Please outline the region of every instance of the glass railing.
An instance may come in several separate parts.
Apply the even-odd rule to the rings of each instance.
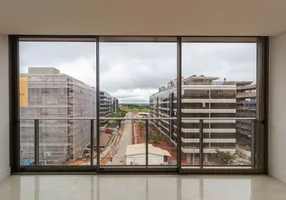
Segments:
[[[96,154],[95,152],[91,152],[92,135],[95,136],[94,131],[95,121],[90,119],[58,118],[53,118],[49,119],[36,119],[32,120],[20,119],[20,148],[21,146],[20,163],[21,166],[39,166],[72,165],[85,165],[91,162],[91,157],[95,158]]]
[[[182,129],[183,136],[190,134],[197,135],[200,137],[192,138],[194,137],[186,138],[182,137],[182,167],[195,167],[199,168],[220,167],[246,167],[250,168],[255,167],[255,138],[257,122],[255,118],[209,118],[199,119],[182,118],[182,123],[199,123],[199,128],[188,128]],[[251,124],[248,138],[243,137],[235,125],[241,121],[250,120]]]
[[[186,167],[204,168],[215,167],[255,167],[255,147],[256,129],[257,123],[255,118],[189,118],[183,117],[181,123],[182,128],[184,123],[192,124],[192,126],[186,126],[179,131],[176,118],[165,117],[137,118],[132,117],[116,118],[102,118],[99,120],[105,122],[96,129],[96,118],[74,118],[20,119],[21,134],[20,165],[24,166],[97,166],[98,161],[101,167],[151,167],[175,167],[179,166]],[[240,121],[251,121],[251,129],[247,138],[237,130],[236,124]],[[180,152],[177,151],[181,147]]]
[[[170,127],[167,127],[174,118],[106,118],[102,117],[99,121],[104,121],[99,128],[99,132],[97,135],[96,122],[96,118],[67,118],[21,119],[20,123],[21,131],[21,157],[20,166],[79,166],[95,166],[99,161],[101,166],[124,166],[135,167],[165,165],[176,165],[176,147],[169,134]],[[154,120],[160,120],[157,124],[165,124],[161,127],[156,127]]]

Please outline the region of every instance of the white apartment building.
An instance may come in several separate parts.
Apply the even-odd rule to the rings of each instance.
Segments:
[[[181,131],[182,149],[183,158],[188,162],[195,160],[196,161],[199,157],[199,146],[200,128],[199,119],[204,119],[203,123],[204,143],[203,145],[205,162],[213,159],[216,152],[216,150],[233,153],[236,153],[236,119],[230,119],[236,117],[236,85],[225,82],[218,82],[219,77],[194,76],[196,75],[183,79],[182,80],[182,96],[181,103],[182,127]],[[161,87],[158,93],[153,94],[150,98],[150,117],[177,117],[177,97],[176,80],[169,82],[167,87]],[[152,125],[158,129],[163,134],[168,136],[173,144],[176,145],[177,135],[177,131],[176,120],[152,120]]]

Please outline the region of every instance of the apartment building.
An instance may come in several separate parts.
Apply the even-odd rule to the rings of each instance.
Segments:
[[[102,91],[100,91],[100,114],[99,112],[100,117],[109,118],[107,117],[112,117],[112,114],[115,114],[118,110],[118,99],[114,97],[112,97],[109,93]],[[100,120],[100,124],[103,125],[107,123],[109,121],[107,120]]]
[[[223,82],[218,82],[219,77],[214,77],[196,76],[194,75],[187,78],[182,78],[182,98],[181,102],[182,106],[182,128],[181,132],[182,136],[182,154],[184,159],[188,162],[195,160],[199,157],[199,119],[204,118],[203,128],[204,134],[204,157],[206,162],[213,159],[216,152],[216,150],[233,153],[236,153],[236,120],[224,118],[232,118],[236,117],[236,85],[231,83]],[[161,87],[158,93],[153,94],[150,98],[150,117],[177,117],[177,98],[176,79],[168,83],[167,87]],[[155,127],[162,133],[168,136],[174,145],[176,145],[177,129],[176,120],[152,120],[151,123]]]
[[[256,118],[256,105],[257,101],[256,90],[256,86],[254,83],[253,85],[251,81],[247,81],[243,82],[236,82],[237,88],[236,100],[237,106],[237,117],[250,118]],[[238,152],[249,157],[251,157],[251,147],[252,125],[252,120],[237,120],[236,129],[237,127],[237,148]]]
[[[95,89],[72,77],[62,73],[58,70],[54,68],[29,68],[27,73],[20,74],[20,113],[21,123],[20,127],[21,141],[21,162],[34,160],[34,120],[25,120],[25,118],[39,118],[41,119],[58,118],[54,120],[39,120],[40,153],[39,159],[47,164],[56,164],[67,163],[75,160],[81,156],[85,148],[90,142],[90,120],[72,120],[66,118],[81,117],[95,117]]]
[[[114,97],[112,97],[112,113],[117,113],[119,108],[118,99]]]

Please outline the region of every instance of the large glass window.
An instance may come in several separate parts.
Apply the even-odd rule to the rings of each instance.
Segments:
[[[251,148],[253,137],[253,128],[252,124],[256,117],[256,111],[255,107],[257,100],[256,91],[257,61],[257,45],[255,40],[251,42],[211,42],[194,42],[188,38],[183,38],[182,49],[182,121],[182,141],[184,142],[182,148],[182,162],[184,166],[199,165],[251,165],[251,156],[253,153]],[[242,118],[249,118],[247,123],[241,124]],[[201,118],[193,124],[187,121]],[[203,134],[203,138],[199,139],[201,134]]]
[[[251,169],[262,167],[262,158],[256,154],[263,149],[264,131],[258,121],[264,121],[264,109],[261,105],[264,98],[261,56],[263,51],[260,38],[188,37],[98,37],[81,39],[77,38],[16,38],[19,45],[12,45],[12,59],[12,75],[18,84],[11,82],[11,89],[17,109],[10,114],[16,123],[11,125],[11,135],[15,135],[16,141],[12,138],[16,152],[15,158],[21,169],[29,170],[29,166],[41,167],[36,169],[57,169],[88,170],[100,172],[118,170],[147,170],[186,171],[224,168]]]
[[[112,165],[133,167],[149,165],[176,165],[177,160],[176,155],[176,146],[175,137],[173,133],[173,120],[168,119],[173,116],[172,104],[174,100],[174,94],[176,91],[176,82],[177,70],[176,65],[177,59],[176,46],[176,42],[134,42],[112,42],[108,40],[111,38],[103,38],[100,44],[100,113],[101,145],[105,146],[103,151],[105,156],[101,158],[101,164],[108,166]],[[108,141],[103,141],[107,134],[109,136]],[[161,119],[149,119],[156,117]],[[134,118],[133,121],[126,118]],[[145,158],[148,153],[148,159]]]
[[[91,149],[90,145],[91,137],[91,120],[82,120],[78,118],[94,118],[96,114],[95,105],[96,98],[95,94],[95,42],[89,42],[29,41],[20,41],[19,46],[20,67],[19,65],[20,111],[20,165],[25,166],[35,165],[35,147],[34,143],[36,125],[38,130],[39,146],[38,156],[40,166],[69,165],[86,165],[90,163],[91,155]],[[39,119],[37,123],[34,122]]]

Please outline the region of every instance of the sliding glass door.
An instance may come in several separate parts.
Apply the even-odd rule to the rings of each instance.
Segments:
[[[213,173],[217,172],[228,173],[263,173],[266,158],[260,153],[265,151],[266,132],[264,127],[266,109],[264,105],[266,92],[265,81],[266,39],[261,37],[104,37],[80,37],[58,36],[49,37],[11,36],[11,116],[12,172],[39,171],[79,171],[104,173],[144,171],[155,172],[159,171],[185,173]]]
[[[176,46],[176,38],[123,38],[119,39],[107,37],[102,37],[99,44],[100,53],[99,57],[100,61],[99,73],[100,99],[99,121],[100,125],[100,140],[103,153],[101,160],[101,167],[105,169],[112,168],[138,168],[142,169],[158,167],[160,168],[171,167],[176,168],[177,158],[174,138],[170,134],[170,128],[172,123],[175,119],[170,108],[170,99],[176,92],[176,85],[169,85],[176,79],[177,73],[176,61],[177,59]]]
[[[94,119],[96,114],[95,70],[96,56],[95,40],[74,40],[70,41],[60,40],[48,40],[44,39],[40,40],[20,39],[19,44],[19,103],[20,131],[19,135],[20,145],[20,167],[41,166],[78,166],[87,165],[91,162],[93,153],[91,151],[91,129],[94,125],[92,119]]]
[[[182,74],[184,78],[182,79],[181,117],[182,165],[184,169],[201,168],[199,169],[236,168],[253,168],[255,161],[254,159],[255,151],[254,147],[257,142],[255,137],[257,122],[257,116],[259,101],[257,90],[257,69],[257,48],[257,38],[243,38],[239,39],[235,38],[225,41],[218,38],[212,40],[206,39],[192,38],[184,37],[182,45]]]

